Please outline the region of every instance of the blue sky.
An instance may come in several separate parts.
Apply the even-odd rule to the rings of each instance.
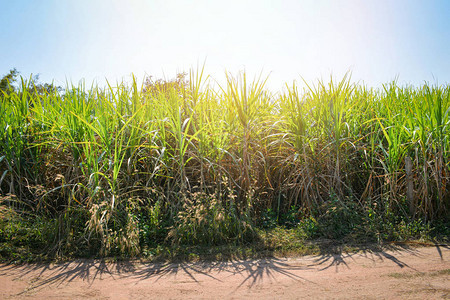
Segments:
[[[119,80],[129,80],[132,72],[141,80],[146,75],[171,78],[178,72],[185,71],[206,61],[205,71],[220,82],[226,70],[234,74],[243,69],[250,75],[264,74],[269,76],[268,87],[272,90],[281,89],[284,83],[305,78],[308,82],[322,78],[326,81],[331,74],[338,78],[348,71],[352,71],[352,80],[376,87],[397,78],[399,83],[419,85],[425,81],[442,84],[450,82],[450,1],[343,0],[335,1],[316,0],[306,1],[253,1],[237,0],[218,1],[88,0],[18,0],[12,1],[0,0],[0,76],[5,74],[14,66],[25,76],[39,73],[42,81],[65,85],[65,81],[76,83],[83,78],[89,83],[105,84],[105,78],[113,83]]]

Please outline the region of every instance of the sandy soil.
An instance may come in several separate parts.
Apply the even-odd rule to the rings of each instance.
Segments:
[[[279,258],[222,262],[177,263],[167,264],[152,264],[136,262],[106,263],[101,261],[81,260],[59,264],[41,265],[37,264],[17,266],[13,265],[0,265],[0,299],[20,299],[24,298],[41,299],[179,299],[201,298],[212,299],[222,298],[230,299],[281,299],[313,298],[319,299],[450,299],[450,248],[446,246],[421,248],[395,248],[381,252],[361,251],[355,254],[335,254],[294,258]]]

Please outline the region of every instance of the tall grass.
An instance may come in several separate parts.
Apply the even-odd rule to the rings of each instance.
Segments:
[[[274,211],[277,217],[293,209],[299,217],[325,214],[330,211],[330,203],[337,203],[344,207],[371,208],[383,215],[391,214],[428,221],[448,218],[450,195],[450,87],[425,85],[420,87],[398,86],[394,81],[377,90],[351,83],[349,75],[336,82],[333,78],[327,83],[321,81],[310,85],[301,93],[295,84],[286,86],[283,92],[271,95],[265,88],[266,78],[259,77],[249,81],[245,72],[234,77],[228,73],[225,85],[216,88],[202,70],[190,71],[188,81],[185,73],[170,81],[147,81],[139,87],[134,79],[131,85],[121,84],[105,87],[67,86],[63,92],[55,90],[43,92],[32,91],[32,82],[22,81],[21,87],[12,92],[1,94],[0,119],[0,186],[3,204],[16,213],[56,218],[55,251],[68,251],[69,247],[95,248],[103,254],[118,253],[137,254],[148,239],[176,242],[191,240],[197,243],[217,244],[254,238],[252,227],[258,224],[266,211]],[[406,160],[412,161],[412,169],[406,174]]]

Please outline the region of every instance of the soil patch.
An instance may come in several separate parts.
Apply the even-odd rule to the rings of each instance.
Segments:
[[[214,298],[237,299],[294,299],[298,298],[331,299],[396,299],[450,299],[450,248],[445,246],[414,248],[393,248],[383,251],[366,250],[355,253],[340,253],[292,258],[275,258],[229,261],[178,263],[109,262],[93,260],[79,260],[58,264],[0,265],[0,299],[7,299],[135,299],[184,299],[199,298],[210,299]]]

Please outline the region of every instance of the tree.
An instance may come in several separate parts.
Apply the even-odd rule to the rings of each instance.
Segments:
[[[28,90],[29,93],[32,94],[42,95],[46,93],[52,93],[57,91],[59,92],[63,90],[61,86],[56,86],[52,83],[40,83],[39,80],[39,75],[31,76],[29,81],[25,81],[23,88]],[[3,94],[7,94],[15,91],[16,89],[13,84],[17,81],[17,76],[18,78],[19,73],[16,68],[12,68],[10,72],[1,79],[0,84],[0,97],[3,91]]]
[[[9,91],[14,90],[14,86],[12,85],[17,79],[17,77],[19,73],[16,68],[12,69],[11,69],[9,73],[2,78],[0,82],[0,91],[6,93]]]
[[[189,82],[185,78],[187,75],[187,73],[180,73],[176,75],[176,79],[169,80],[159,79],[155,81],[152,80],[152,76],[147,77],[145,80],[143,89],[143,93],[153,95],[161,93],[163,94],[167,94],[174,90],[181,94],[185,93],[189,86]]]
[[[61,86],[56,86],[52,83],[39,83],[39,74],[34,76],[33,76],[31,81],[29,85],[29,89],[30,89],[35,93],[39,95],[42,95],[46,93],[52,93],[57,91],[59,92],[63,90]]]

